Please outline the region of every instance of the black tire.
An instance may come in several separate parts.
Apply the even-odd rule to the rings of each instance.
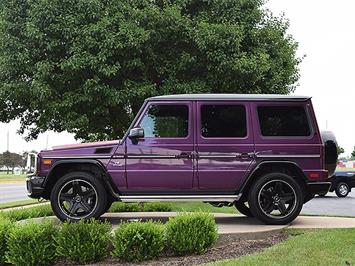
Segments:
[[[335,191],[337,196],[340,197],[345,197],[349,194],[350,190],[350,188],[348,184],[344,182],[339,182],[336,187]]]
[[[248,217],[254,217],[254,216],[251,212],[249,207],[245,205],[247,203],[245,202],[236,201],[234,205],[235,205],[236,209],[242,214]]]
[[[248,199],[250,209],[255,218],[267,224],[279,225],[291,223],[299,214],[303,205],[303,194],[299,184],[291,177],[282,173],[270,173],[259,178],[251,188],[249,192]]]
[[[57,181],[52,190],[50,198],[53,211],[58,218],[62,221],[78,221],[82,219],[86,220],[92,218],[99,218],[107,206],[107,193],[102,183],[90,173],[86,172],[72,172],[65,175]]]
[[[101,215],[105,213],[109,210],[112,205],[113,202],[115,202],[111,199],[108,199],[107,202],[106,206],[102,214]]]

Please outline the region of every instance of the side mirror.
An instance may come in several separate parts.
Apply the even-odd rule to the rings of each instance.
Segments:
[[[128,137],[131,139],[136,139],[143,138],[144,136],[144,129],[142,128],[136,127],[138,128],[132,128],[129,133]]]

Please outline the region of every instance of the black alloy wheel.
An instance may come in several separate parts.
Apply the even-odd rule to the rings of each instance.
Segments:
[[[51,204],[54,212],[60,220],[65,221],[63,220],[77,221],[83,219],[97,218],[104,212],[107,205],[107,197],[105,189],[99,180],[89,173],[83,172],[74,172],[66,175],[57,182],[54,187],[51,194]]]
[[[302,209],[303,201],[303,195],[299,185],[292,177],[281,173],[272,173],[261,177],[254,185],[249,192],[249,204],[252,214],[257,218],[267,224],[287,224],[296,218]]]

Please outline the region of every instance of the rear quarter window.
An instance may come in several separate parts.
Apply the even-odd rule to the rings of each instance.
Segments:
[[[309,123],[308,117],[305,108],[302,106],[260,106],[257,108],[258,114],[260,127],[262,136],[278,136],[295,137],[310,136],[311,130]]]

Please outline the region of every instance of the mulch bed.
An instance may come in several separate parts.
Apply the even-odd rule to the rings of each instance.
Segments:
[[[140,263],[124,263],[118,260],[113,258],[109,258],[101,262],[95,263],[90,265],[155,265],[171,265],[175,266],[180,265],[197,265],[199,264],[235,258],[249,254],[261,251],[285,240],[287,236],[281,232],[263,239],[257,240],[244,240],[242,239],[235,242],[229,243],[225,245],[220,245],[212,248],[208,250],[205,254],[199,255],[192,255],[180,257],[176,257],[171,254],[167,253],[163,254],[159,259],[148,261],[144,261]],[[65,264],[70,266],[70,263],[66,264],[63,260],[60,264],[61,265]]]

